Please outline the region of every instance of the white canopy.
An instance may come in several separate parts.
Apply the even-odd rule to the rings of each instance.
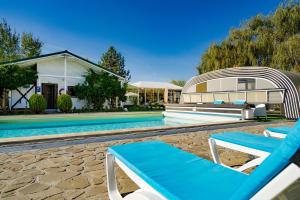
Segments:
[[[165,82],[154,82],[142,81],[138,81],[140,82],[130,83],[130,85],[140,88],[144,88],[161,89],[166,89],[177,90],[181,90],[182,88],[182,87],[175,85],[171,83]]]
[[[124,95],[128,97],[131,96],[138,96],[138,94],[137,93],[129,92]]]

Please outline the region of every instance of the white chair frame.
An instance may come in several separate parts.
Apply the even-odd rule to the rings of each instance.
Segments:
[[[267,137],[274,137],[278,138],[283,139],[286,137],[286,134],[282,134],[277,132],[273,132],[268,130],[266,130],[262,133]]]
[[[125,197],[124,199],[121,195],[117,187],[116,175],[115,170],[115,163],[124,171],[131,180],[137,184],[140,189],[139,191],[142,191],[147,194],[147,197],[152,200],[168,200],[158,192],[147,183],[135,173],[130,169],[122,162],[113,155],[107,152],[106,157],[106,166],[107,182],[108,194],[110,199],[113,200],[122,200],[127,198]],[[136,200],[142,199],[137,197]]]
[[[210,149],[212,156],[214,162],[230,168],[230,167],[222,163],[219,155],[217,151],[217,146],[219,146],[238,151],[246,153],[252,155],[256,156],[257,158],[250,161],[242,166],[238,168],[231,168],[237,171],[241,172],[247,169],[258,165],[262,162],[264,161],[264,159],[271,153],[247,147],[240,145],[235,144],[212,138],[208,138],[210,139],[208,140]]]

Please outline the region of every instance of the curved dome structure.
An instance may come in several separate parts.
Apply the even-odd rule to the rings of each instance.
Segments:
[[[208,102],[208,99],[213,97],[215,99],[223,98],[231,103],[233,99],[244,98],[250,103],[282,104],[284,106],[285,116],[289,119],[295,119],[299,118],[299,114],[300,102],[299,98],[300,80],[300,74],[275,69],[267,67],[252,67],[239,67],[223,69],[206,73],[192,78],[186,83],[182,90],[181,99],[181,103],[196,103],[197,101]],[[195,95],[202,95],[202,96],[192,96]],[[188,98],[190,102],[186,102]]]

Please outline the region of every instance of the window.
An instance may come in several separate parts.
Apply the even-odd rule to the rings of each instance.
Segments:
[[[67,94],[71,96],[72,97],[77,97],[75,91],[74,87],[75,88],[74,86],[68,86]]]
[[[255,88],[255,79],[243,78],[239,78],[238,81],[238,90],[254,90]]]

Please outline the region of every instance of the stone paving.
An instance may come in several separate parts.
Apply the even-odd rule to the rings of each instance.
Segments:
[[[268,125],[248,126],[249,127],[225,129],[212,131],[202,131],[189,133],[161,136],[151,137],[140,139],[123,140],[101,143],[93,143],[62,147],[28,151],[3,154],[0,154],[0,199],[12,199],[16,200],[39,199],[99,199],[108,199],[107,193],[105,172],[104,168],[105,156],[105,151],[108,146],[136,141],[153,140],[161,140],[202,157],[211,160],[211,157],[207,141],[210,134],[216,132],[237,130],[255,133],[262,133],[266,126],[273,126]],[[247,155],[219,148],[219,151],[225,164],[232,166],[239,166],[251,158]],[[131,182],[121,170],[118,170],[117,176],[121,193],[127,193],[136,189],[135,184]],[[292,125],[291,122],[274,123],[274,126],[285,125]]]

